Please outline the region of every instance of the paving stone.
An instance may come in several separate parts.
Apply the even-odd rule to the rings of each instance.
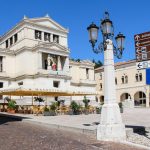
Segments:
[[[136,147],[131,146],[123,144],[110,142],[104,142],[98,141],[88,136],[78,133],[70,132],[56,129],[52,128],[48,128],[44,126],[41,124],[38,125],[30,123],[26,123],[19,120],[14,119],[5,117],[0,117],[0,150],[52,150],[143,150]]]

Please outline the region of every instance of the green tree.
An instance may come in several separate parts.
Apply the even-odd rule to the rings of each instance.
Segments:
[[[88,109],[89,104],[90,100],[85,97],[87,96],[84,96],[83,102],[85,106],[86,109]]]
[[[76,103],[78,102],[72,101],[70,105],[71,110],[72,108],[73,114],[78,114],[80,110],[81,106]]]
[[[8,108],[12,110],[15,110],[16,108],[16,101],[12,100],[11,99],[8,103]]]
[[[103,64],[100,60],[96,61],[93,59],[92,62],[96,65],[94,67],[95,69],[99,67],[103,66]]]
[[[39,106],[40,106],[40,102],[44,102],[44,99],[40,97],[34,97],[34,101],[35,101],[39,102]]]

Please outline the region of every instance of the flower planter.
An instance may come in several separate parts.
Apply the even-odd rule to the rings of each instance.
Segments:
[[[120,108],[120,113],[123,113],[123,108]]]
[[[15,112],[16,111],[12,109],[8,109],[7,112],[10,113],[14,114]]]
[[[90,112],[86,109],[83,111],[85,115],[88,115],[89,113]]]
[[[50,112],[48,111],[44,111],[43,114],[45,116],[50,116]]]
[[[50,116],[56,116],[56,112],[54,111],[50,111],[49,114],[50,112]]]

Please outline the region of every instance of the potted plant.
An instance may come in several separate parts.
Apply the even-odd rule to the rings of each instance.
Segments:
[[[46,116],[50,116],[50,111],[48,107],[46,105],[44,108],[43,115]]]
[[[120,109],[120,113],[123,113],[123,105],[121,101],[119,104],[118,104]]]
[[[83,101],[85,108],[85,112],[84,110],[85,114],[88,114],[89,104],[90,100],[86,98],[86,97],[85,95]]]
[[[40,112],[40,103],[45,101],[44,100],[44,99],[40,97],[34,97],[34,101],[39,102],[38,109],[37,107],[36,115],[38,116]]]
[[[7,96],[7,97],[4,98],[3,109],[2,107],[2,112],[7,112],[7,105],[9,104],[7,104],[11,99]],[[7,100],[7,103],[6,102]]]
[[[78,102],[72,101],[70,105],[71,111],[72,109],[72,114],[76,115],[80,114],[80,110],[81,106],[76,103]]]
[[[50,106],[50,114],[51,116],[55,116],[56,115],[57,103],[58,102],[53,102]]]
[[[45,101],[44,100],[44,99],[40,97],[34,97],[34,101],[39,102],[39,106],[40,106],[40,103]]]
[[[61,105],[64,105],[65,101],[66,100],[55,100],[56,102],[57,108],[59,109]]]
[[[11,113],[15,113],[16,105],[16,101],[12,100],[11,100],[9,101],[8,102],[8,107],[6,108],[8,108],[7,112]]]

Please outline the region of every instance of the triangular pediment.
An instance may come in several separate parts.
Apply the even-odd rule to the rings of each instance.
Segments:
[[[58,30],[65,31],[63,32],[68,32],[68,30],[63,27],[59,24],[50,18],[48,17],[41,17],[43,18],[38,18],[28,19],[28,21],[32,22],[38,25],[40,25],[51,28]]]
[[[45,48],[45,49],[49,49],[59,51],[69,52],[69,49],[57,43],[51,42],[53,43],[45,43],[38,45],[38,47]]]

